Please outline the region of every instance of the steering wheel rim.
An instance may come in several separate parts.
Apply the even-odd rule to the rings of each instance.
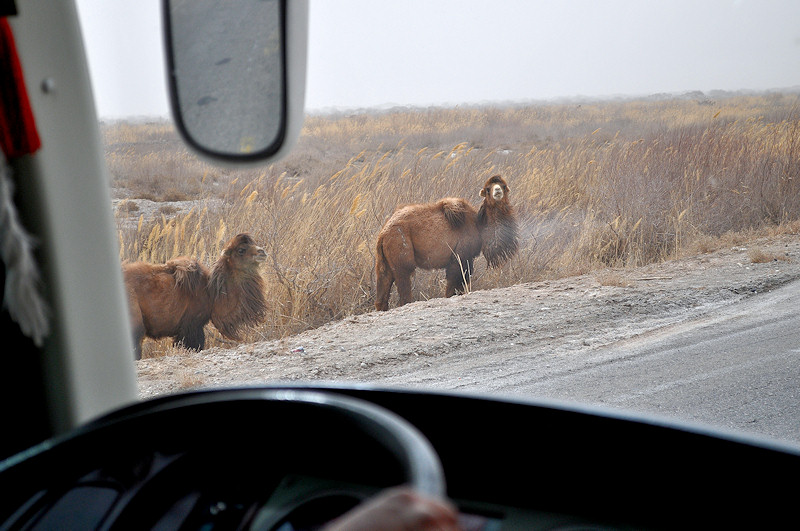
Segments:
[[[425,495],[444,496],[446,488],[442,466],[430,442],[410,423],[395,413],[360,399],[324,391],[257,388],[242,388],[192,392],[164,397],[132,405],[92,422],[65,435],[45,442],[0,464],[0,484],[24,485],[43,473],[52,485],[54,479],[45,472],[56,470],[57,474],[79,474],[78,462],[96,459],[97,454],[137,432],[141,438],[136,442],[146,445],[151,440],[186,440],[202,432],[201,424],[218,425],[222,431],[230,429],[234,422],[225,417],[263,412],[266,418],[252,420],[268,426],[272,418],[308,418],[307,412],[313,412],[312,418],[325,418],[347,430],[356,430],[355,435],[365,437],[390,453],[401,467],[405,484]],[[0,522],[19,513],[2,506]],[[224,434],[213,432],[213,436],[221,438]],[[185,430],[196,430],[187,435]]]

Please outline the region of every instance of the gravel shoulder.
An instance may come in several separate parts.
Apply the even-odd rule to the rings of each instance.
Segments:
[[[549,360],[579,357],[646,334],[667,333],[676,326],[800,278],[800,234],[749,242],[742,246],[634,269],[604,271],[552,281],[523,284],[501,289],[472,291],[469,295],[417,302],[385,312],[374,312],[349,318],[281,340],[242,344],[232,349],[213,348],[200,352],[144,359],[137,362],[139,393],[142,398],[194,388],[284,382],[341,380],[392,386],[506,392],[494,385],[492,375],[501,374],[507,386],[509,371],[522,371],[533,364],[546,368]],[[751,258],[752,249],[779,259],[754,264]]]

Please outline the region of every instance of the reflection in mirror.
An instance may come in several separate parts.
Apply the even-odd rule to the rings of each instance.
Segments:
[[[272,154],[279,148],[285,134],[285,95],[284,4],[283,0],[253,0],[246,2],[233,2],[214,0],[165,0],[164,9],[167,38],[170,90],[176,122],[189,143],[204,152],[225,158],[237,158]]]

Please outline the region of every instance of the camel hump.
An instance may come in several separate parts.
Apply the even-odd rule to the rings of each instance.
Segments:
[[[453,228],[458,228],[464,225],[466,221],[467,214],[470,210],[470,206],[464,199],[458,198],[444,198],[439,201],[438,204],[441,209],[443,214],[449,225]]]
[[[168,270],[175,280],[176,286],[182,291],[189,293],[195,293],[204,288],[208,280],[208,275],[204,267],[196,259],[188,257],[180,257],[169,261],[165,264]]]

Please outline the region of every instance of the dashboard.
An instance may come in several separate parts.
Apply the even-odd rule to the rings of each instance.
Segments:
[[[786,485],[800,473],[800,450],[665,424],[653,419],[635,419],[557,405],[409,391],[316,386],[308,388],[284,387],[201,392],[147,401],[98,421],[60,439],[47,442],[0,464],[0,529],[247,529],[293,531],[317,529],[386,487],[420,481],[426,469],[441,467],[447,495],[459,508],[464,530],[643,528],[778,522],[794,516],[795,491]],[[275,392],[283,401],[306,397],[338,397],[385,411],[419,431],[440,461],[415,469],[419,457],[403,448],[402,440],[381,435],[376,427],[311,403],[274,408]]]

